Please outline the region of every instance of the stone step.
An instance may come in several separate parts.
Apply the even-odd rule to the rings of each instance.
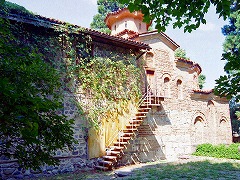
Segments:
[[[112,160],[116,160],[117,158],[117,156],[112,155],[114,156],[107,155],[105,156],[104,156],[101,158]]]
[[[139,118],[145,118],[146,116],[145,115],[137,114],[136,113],[136,117]]]
[[[112,165],[114,163],[111,161],[105,161],[103,160],[98,162],[100,166],[101,165],[105,167],[108,167]]]
[[[123,146],[129,144],[128,142],[115,142],[114,145],[117,146]]]
[[[131,136],[135,133],[131,132],[125,132],[125,134],[124,132],[122,136],[125,137]]]
[[[127,136],[128,137],[124,136],[121,136],[121,137],[116,140],[119,141],[127,141],[131,139],[131,137]]]
[[[152,107],[151,105],[141,105],[138,110],[140,111],[144,111],[149,112],[149,110],[153,108]],[[150,109],[146,109],[146,108],[150,108]]]
[[[135,116],[137,117],[133,118],[133,120],[143,120],[143,117]]]
[[[150,107],[140,108],[139,106],[138,111],[148,111],[152,109]]]
[[[147,113],[148,115],[148,112],[139,112],[134,115],[136,116],[145,116],[145,118]]]
[[[161,104],[155,103],[151,103],[151,106],[159,106]]]
[[[95,169],[102,171],[106,171],[110,170],[109,167],[101,166],[95,166]]]
[[[137,131],[137,128],[129,128],[122,131],[125,133]]]
[[[121,151],[108,151],[110,152],[106,152],[108,153],[115,156],[119,156],[121,153]]]
[[[132,124],[139,124],[139,125],[144,121],[142,119],[138,120],[137,119],[133,119],[129,121],[131,125]]]
[[[130,123],[132,124],[126,126],[126,128],[131,128],[132,129],[137,127],[141,125],[140,124],[136,124],[132,123],[134,124]]]
[[[110,146],[111,149],[116,150],[123,150],[124,148],[125,147],[117,146]]]

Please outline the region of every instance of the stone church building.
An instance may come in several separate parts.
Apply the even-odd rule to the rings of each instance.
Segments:
[[[132,53],[136,54],[136,61],[141,61],[140,65],[145,71],[145,76],[142,80],[142,90],[143,98],[131,113],[130,118],[124,118],[115,122],[105,122],[101,133],[95,132],[91,129],[86,128],[82,117],[74,115],[73,112],[78,110],[69,102],[65,102],[64,114],[75,119],[75,136],[76,142],[73,152],[56,152],[56,157],[62,160],[62,164],[58,167],[43,167],[43,174],[53,174],[72,171],[89,166],[104,170],[112,169],[114,165],[153,161],[164,159],[171,160],[177,159],[180,156],[193,153],[197,145],[204,143],[219,144],[228,144],[232,143],[231,120],[230,122],[228,100],[214,95],[212,90],[207,91],[199,89],[198,81],[198,77],[202,70],[200,65],[190,60],[179,58],[174,56],[174,51],[180,46],[164,33],[155,31],[148,31],[149,24],[143,23],[143,14],[139,12],[130,13],[128,9],[122,9],[107,15],[105,22],[111,31],[110,35],[86,28],[84,32],[92,38],[93,56],[110,57],[112,52],[116,53],[120,53],[128,55]],[[50,30],[65,23],[61,21],[39,16],[35,18],[21,17],[14,14],[10,14],[6,17],[0,13],[1,17],[9,19],[12,24],[19,24],[26,31],[28,35],[39,33],[45,28],[49,38],[55,34]],[[19,170],[14,160],[8,161],[0,159],[0,178],[15,177],[14,173],[23,177],[37,177],[37,172]],[[80,101],[82,100],[79,94],[70,94],[76,97]],[[25,38],[26,34],[19,34],[23,40]],[[55,59],[59,58],[60,54],[57,58],[53,55]],[[8,170],[11,169],[12,173]]]
[[[111,13],[106,17],[105,21],[107,25],[111,30],[113,36],[119,36],[124,38],[142,42],[149,45],[151,49],[146,51],[143,56],[145,62],[144,66],[146,74],[146,86],[150,89],[152,97],[160,98],[159,102],[153,104],[139,127],[135,137],[128,146],[123,157],[124,161],[148,161],[162,159],[175,159],[182,155],[193,153],[197,145],[205,143],[218,144],[229,144],[232,142],[231,129],[231,124],[229,116],[229,109],[228,102],[225,98],[221,98],[214,95],[212,90],[207,91],[199,89],[198,81],[198,77],[202,70],[199,64],[186,59],[175,57],[173,52],[180,46],[164,33],[155,31],[147,31],[149,24],[142,22],[143,13],[139,12],[130,13],[128,9],[123,9],[116,12]]]

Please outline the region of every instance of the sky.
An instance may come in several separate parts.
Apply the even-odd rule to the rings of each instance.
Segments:
[[[165,33],[179,45],[180,45],[180,48],[185,49],[188,57],[193,61],[199,64],[202,68],[202,72],[206,77],[206,82],[204,85],[204,89],[212,89],[215,84],[215,79],[219,78],[219,76],[225,74],[223,69],[225,62],[221,60],[221,55],[223,50],[222,45],[225,39],[221,32],[221,28],[229,22],[222,20],[224,19],[219,19],[217,14],[215,14],[215,8],[211,7],[209,12],[206,16],[207,24],[201,26],[196,30],[189,33],[184,33],[182,29],[173,29],[170,27],[168,27]],[[92,21],[94,15],[97,14],[97,0],[7,0],[9,1],[18,4],[35,13],[46,17],[53,18],[81,26],[89,28]]]

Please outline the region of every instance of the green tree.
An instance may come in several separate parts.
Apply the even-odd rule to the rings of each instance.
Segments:
[[[215,89],[215,93],[218,95],[223,96],[228,96],[226,97],[230,99],[230,98],[235,97],[237,102],[240,100],[240,50],[240,4],[238,1],[234,1],[231,8],[231,13],[229,19],[229,25],[225,25],[222,30],[223,34],[226,36],[225,41],[223,46],[224,48],[224,52],[222,56],[223,57],[222,59],[226,61],[226,63],[224,69],[227,74],[227,75],[220,76],[220,78],[216,80],[217,87],[216,85]]]
[[[201,73],[198,77],[198,82],[200,90],[201,89],[203,89],[205,83],[206,77],[206,76],[202,74]]]
[[[186,56],[186,51],[184,49],[178,48],[179,49],[175,50],[174,54],[176,58],[177,57],[187,59],[188,59],[190,58]]]
[[[55,152],[57,149],[64,150],[71,147],[74,141],[73,134],[73,120],[69,120],[63,115],[56,113],[63,108],[60,78],[58,71],[42,60],[42,55],[37,53],[29,47],[16,38],[11,31],[11,25],[7,19],[0,18],[0,93],[0,156],[5,156],[12,159],[17,159],[21,167],[35,169],[45,164],[54,165],[58,163],[58,160],[54,158]],[[0,8],[5,8],[2,5]]]
[[[99,0],[97,1],[98,9],[98,14],[96,14],[93,18],[93,20],[90,26],[93,29],[95,29],[102,32],[109,33],[110,33],[110,31],[108,27],[106,25],[104,21],[105,17],[106,19],[107,14],[111,12],[116,11],[120,8],[122,8],[126,6],[122,4],[121,4],[116,1],[110,0]]]
[[[237,117],[238,120],[240,120],[240,111],[236,111],[236,113],[235,113]]]
[[[170,0],[172,1],[166,0],[118,0],[121,4],[127,3],[130,11],[134,11],[141,10],[144,15],[144,21],[148,23],[153,20],[157,26],[154,27],[160,31],[165,31],[166,27],[173,21],[173,27],[176,28],[184,27],[184,31],[190,32],[195,29],[199,27],[201,23],[205,24],[206,22],[205,15],[208,11],[211,4],[216,7],[216,12],[225,19],[230,15],[230,9],[231,1],[227,0],[194,0],[196,1],[188,0]]]
[[[239,122],[240,115],[239,117],[240,113],[239,115],[240,109],[240,104],[238,103],[236,103],[236,98],[233,97],[229,102],[230,116],[232,128],[232,132],[235,133],[239,133],[240,121]]]

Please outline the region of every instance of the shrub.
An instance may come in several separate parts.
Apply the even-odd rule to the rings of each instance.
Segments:
[[[222,144],[218,145],[206,144],[202,144],[197,146],[196,152],[193,153],[193,155],[201,156],[205,156],[221,158],[236,159],[240,160],[240,153],[238,152],[238,148],[240,145],[239,143],[235,143],[237,144],[232,144],[228,146]]]

